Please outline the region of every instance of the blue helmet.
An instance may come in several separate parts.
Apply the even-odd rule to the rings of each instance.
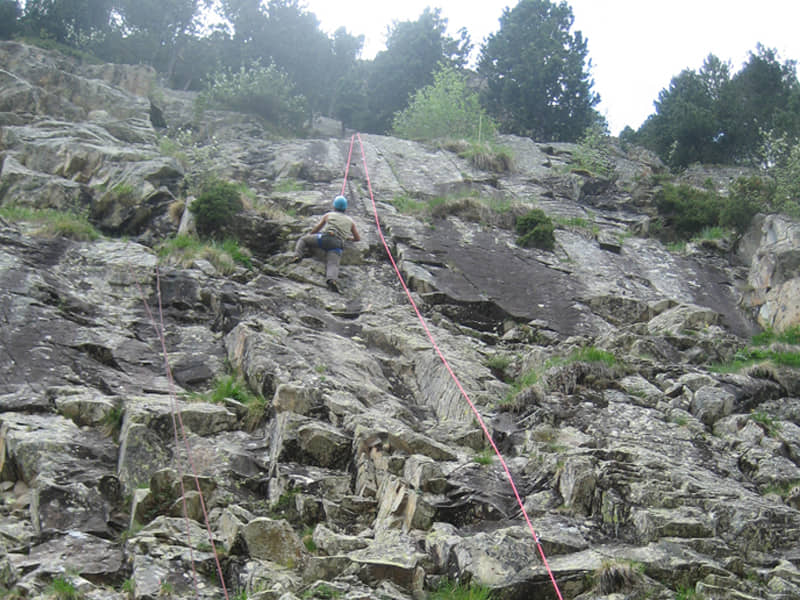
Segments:
[[[333,206],[335,210],[344,212],[347,208],[347,200],[344,196],[340,195],[335,198],[333,202]]]

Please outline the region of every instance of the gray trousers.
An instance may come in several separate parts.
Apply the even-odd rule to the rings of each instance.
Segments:
[[[338,277],[342,251],[340,250],[324,250],[319,248],[317,234],[307,234],[299,238],[295,247],[295,255],[302,258],[315,250],[325,253],[326,273],[326,280],[332,280],[336,281]]]

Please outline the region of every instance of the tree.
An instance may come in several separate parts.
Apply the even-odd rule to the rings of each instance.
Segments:
[[[369,114],[367,82],[369,66],[365,61],[354,65],[338,80],[333,92],[332,101],[331,116],[342,121],[346,126],[364,131],[369,130]]]
[[[722,143],[724,132],[718,113],[718,98],[722,95],[728,82],[725,78],[726,73],[717,58],[711,55],[706,60],[700,74],[687,68],[672,79],[669,88],[661,91],[656,105],[656,113],[648,118],[640,129],[638,137],[641,143],[654,151],[669,165],[674,168],[684,167],[694,162],[720,162],[724,157]]]
[[[592,64],[587,59],[587,43],[580,32],[570,33],[574,20],[571,9],[565,1],[556,4],[547,0],[521,0],[514,9],[504,9],[498,32],[489,36],[481,51],[478,67],[479,73],[486,78],[488,84],[483,103],[504,131],[545,141],[576,141],[590,125],[601,119],[593,107],[601,100],[591,89],[593,84],[588,71]]]
[[[304,10],[300,5],[299,0],[270,0],[267,6],[267,18],[262,45],[263,56],[267,56],[294,81],[297,91],[306,97],[312,110],[320,111],[328,108],[328,95],[335,82],[332,71],[334,62],[333,43],[324,32],[319,29],[319,21],[315,15]]]
[[[186,48],[194,38],[197,30],[196,21],[202,9],[210,4],[208,0],[115,0],[121,19],[120,28],[124,38],[125,51],[132,55],[133,61],[147,63],[166,75],[167,79],[172,80],[177,64]]]
[[[417,140],[427,140],[439,138],[450,138],[472,140],[478,140],[480,136],[485,138],[493,134],[495,126],[480,104],[477,93],[468,89],[466,78],[463,73],[452,66],[443,66],[434,76],[434,82],[416,91],[408,107],[396,114],[393,124],[393,133],[399,137]]]
[[[364,42],[364,35],[354,36],[350,34],[342,27],[335,31],[332,42],[333,54],[329,77],[333,84],[328,84],[322,96],[327,101],[321,105],[322,112],[330,116],[335,116],[348,123],[357,110],[366,111],[366,76],[358,76],[364,70],[358,68],[358,57],[362,50]],[[343,118],[344,114],[351,118]]]
[[[320,24],[316,16],[305,9],[299,0],[271,0],[262,3],[258,0],[224,0],[221,4],[222,14],[232,29],[231,44],[232,52],[225,52],[223,65],[234,70],[260,60],[272,62],[294,82],[297,92],[305,96],[312,111],[330,115],[334,108],[338,81],[352,70],[363,45],[363,36],[351,36],[342,27],[330,38],[319,28]]]
[[[720,111],[726,135],[729,161],[737,163],[757,163],[762,160],[758,150],[763,144],[765,135],[770,132],[781,135],[791,144],[800,137],[800,86],[796,73],[796,61],[779,62],[776,51],[757,44],[756,53],[750,53],[748,61],[738,73],[730,80],[720,100]]]
[[[757,45],[757,54],[751,53],[748,61],[739,72],[731,77],[730,66],[710,54],[698,73],[687,68],[671,80],[670,88],[660,91],[655,113],[649,117],[635,135],[626,132],[626,139],[643,145],[654,151],[673,168],[682,168],[693,162],[736,164],[769,164],[773,159],[763,152],[775,152],[770,142],[780,139],[787,149],[800,138],[800,90],[794,61],[779,63],[775,51]]]
[[[17,31],[19,26],[18,21],[21,14],[21,10],[16,0],[0,0],[0,39],[10,39]]]
[[[56,41],[77,48],[83,48],[108,32],[111,12],[113,8],[113,0],[26,0],[23,21],[25,29],[33,34],[51,37]]]
[[[389,130],[395,113],[404,108],[415,91],[433,82],[433,76],[440,64],[459,66],[464,65],[471,49],[469,37],[463,29],[458,40],[445,35],[447,19],[442,18],[440,9],[426,8],[418,20],[395,23],[388,33],[386,50],[378,53],[373,62],[367,84],[370,120],[367,129],[376,133],[384,133]]]

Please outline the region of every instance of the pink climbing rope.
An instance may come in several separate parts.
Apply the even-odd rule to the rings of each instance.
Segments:
[[[345,180],[342,187],[342,194],[344,191],[355,141],[356,137],[359,142],[365,177],[375,219],[376,228],[381,241],[404,291],[436,353],[439,357],[461,394],[467,402],[478,421],[487,439],[491,445],[500,462],[535,543],[559,600],[563,600],[562,596],[539,539],[527,513],[510,471],[502,455],[496,445],[486,426],[482,417],[455,374],[438,345],[427,324],[416,304],[397,265],[383,234],[368,172],[364,147],[360,134],[356,133],[351,138],[347,167],[345,171]]]
[[[204,518],[204,522],[214,557],[218,575],[222,588],[225,600],[230,600],[225,583],[220,561],[213,538],[208,515],[196,468],[194,462],[190,443],[188,439],[177,403],[172,373],[166,346],[159,272],[156,266],[156,289],[158,304],[159,323],[157,323],[140,287],[140,290],[147,314],[160,341],[169,389],[176,457],[176,462],[180,465],[178,458],[179,445],[178,430],[183,440],[187,458],[196,486]],[[194,552],[191,541],[190,526],[187,509],[182,466],[178,471],[180,481],[183,512],[187,530],[187,544],[189,548],[194,588],[196,597],[200,597],[197,572],[195,567]]]

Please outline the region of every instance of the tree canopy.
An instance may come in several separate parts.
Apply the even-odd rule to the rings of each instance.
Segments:
[[[450,128],[450,135],[462,135],[462,123],[446,120],[464,111],[473,115],[483,110],[501,131],[545,141],[579,141],[591,128],[607,131],[604,120],[595,109],[601,99],[593,90],[588,41],[574,27],[573,11],[565,0],[520,0],[503,11],[498,30],[481,45],[476,74],[466,67],[472,48],[469,33],[462,29],[455,37],[448,35],[447,22],[440,9],[426,8],[416,20],[396,22],[387,29],[386,48],[370,60],[360,57],[365,39],[342,28],[330,35],[321,30],[318,18],[306,9],[302,0],[0,0],[0,38],[24,37],[59,44],[109,62],[151,64],[169,86],[205,92],[210,99],[232,98],[238,106],[253,107],[268,97],[270,101],[258,114],[269,115],[283,128],[316,113],[339,118],[346,127],[381,134],[441,109],[439,130]],[[780,61],[775,50],[759,45],[738,72],[711,53],[698,71],[684,68],[656,98],[654,112],[636,132],[627,127],[620,138],[652,149],[676,170],[694,162],[784,166],[797,163],[797,152],[790,154],[800,138],[800,89],[794,60]],[[264,81],[281,82],[265,92]],[[273,106],[289,111],[278,117]],[[481,90],[476,102],[472,89]],[[470,81],[462,97],[461,86]]]
[[[795,61],[779,62],[776,52],[759,45],[739,72],[731,76],[730,67],[711,54],[698,72],[687,69],[672,79],[669,88],[662,90],[655,105],[656,110],[636,133],[626,132],[626,138],[652,149],[672,168],[682,168],[694,162],[740,164],[758,164],[764,162],[763,148],[769,134],[778,133],[792,143],[800,139],[800,84],[797,79]]]
[[[593,82],[590,78],[587,43],[580,31],[571,33],[574,18],[571,9],[565,1],[556,4],[547,0],[522,0],[512,9],[506,9],[501,17],[499,31],[489,37],[481,51],[478,71],[487,80],[488,88],[485,94],[485,104],[502,129],[508,132],[548,141],[576,141],[592,123],[602,119],[594,109],[601,99],[592,90]]]
[[[378,53],[371,67],[367,82],[369,118],[368,125],[370,130],[381,133],[387,132],[391,128],[394,114],[404,108],[415,91],[433,82],[434,74],[440,64],[460,67],[464,65],[471,49],[469,37],[463,29],[460,41],[446,35],[447,19],[442,18],[440,9],[426,8],[417,21],[395,23],[388,33],[386,50]]]

